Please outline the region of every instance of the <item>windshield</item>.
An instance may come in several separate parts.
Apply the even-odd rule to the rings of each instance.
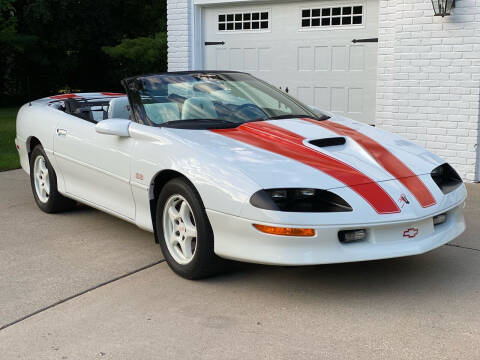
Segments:
[[[227,73],[197,73],[152,75],[126,79],[125,83],[136,120],[141,123],[152,126],[165,126],[181,128],[211,128],[234,127],[246,122],[298,117],[307,117],[321,120],[327,117],[314,112],[311,108],[272,86],[248,74],[242,73]]]

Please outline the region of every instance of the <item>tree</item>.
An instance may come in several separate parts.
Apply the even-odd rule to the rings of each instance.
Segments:
[[[7,98],[14,98],[24,93],[25,89],[21,87],[17,80],[18,76],[16,72],[16,60],[20,55],[25,53],[25,50],[33,40],[34,37],[22,35],[17,32],[17,15],[15,7],[13,6],[14,0],[0,0],[0,87],[0,93]]]
[[[134,72],[162,71],[166,69],[166,46],[165,35],[154,35],[160,33],[166,34],[166,0],[0,0],[0,101],[7,101],[11,105],[12,101],[23,102],[27,100],[52,95],[64,88],[77,89],[84,91],[121,91],[120,79],[123,74]],[[157,56],[157,64],[151,59]],[[112,48],[111,52],[107,54],[108,50],[103,49]],[[133,52],[137,53],[135,62]]]
[[[160,32],[151,37],[141,37],[134,39],[124,39],[118,45],[109,47],[103,47],[103,51],[112,58],[114,65],[115,73],[122,78],[138,74],[160,72],[166,71],[167,65],[167,37],[165,32]]]
[[[13,5],[13,0],[0,0],[0,41],[4,44],[6,42],[10,42],[13,37],[17,34],[16,29],[17,20],[15,16],[15,9]]]

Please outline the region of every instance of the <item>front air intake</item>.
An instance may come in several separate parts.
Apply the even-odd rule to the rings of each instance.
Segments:
[[[309,141],[309,143],[318,147],[325,147],[343,145],[347,142],[346,141],[344,137],[330,137],[332,138],[327,138],[312,140]]]

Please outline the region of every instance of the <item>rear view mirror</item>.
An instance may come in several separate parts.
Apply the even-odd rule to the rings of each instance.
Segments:
[[[97,123],[95,127],[96,132],[98,133],[110,135],[114,135],[122,137],[130,137],[129,130],[129,126],[131,122],[130,120],[122,119],[107,119]]]

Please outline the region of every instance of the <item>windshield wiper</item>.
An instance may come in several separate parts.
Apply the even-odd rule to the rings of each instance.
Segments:
[[[311,115],[303,114],[286,114],[284,115],[274,116],[267,119],[268,120],[286,119],[297,118],[312,118],[312,117]],[[317,119],[317,117],[313,117],[314,119]]]
[[[285,115],[271,116],[273,117],[263,118],[259,118],[247,121],[248,122],[264,121],[273,120],[287,119],[298,118],[307,118],[321,121],[329,119],[330,117],[326,115],[320,116],[322,117],[307,115],[309,114],[283,114]]]
[[[182,129],[198,129],[202,130],[207,129],[212,129],[233,128],[242,124],[222,119],[186,119],[184,120],[175,120],[164,123],[159,126],[164,127]]]

